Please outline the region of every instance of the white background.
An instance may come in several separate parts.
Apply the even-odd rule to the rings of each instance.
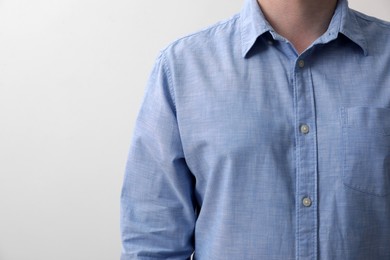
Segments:
[[[233,15],[241,9],[243,1],[201,0],[196,1],[180,0],[148,1],[142,0],[0,0],[0,260],[89,260],[120,259],[119,210],[120,190],[126,158],[135,120],[142,98],[146,81],[159,50],[175,39]],[[390,21],[390,2],[386,0],[350,0],[350,7]]]

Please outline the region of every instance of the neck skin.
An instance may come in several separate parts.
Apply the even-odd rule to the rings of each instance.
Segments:
[[[300,54],[327,30],[337,4],[337,0],[257,0],[265,17],[276,32],[288,40],[294,47],[299,54]]]

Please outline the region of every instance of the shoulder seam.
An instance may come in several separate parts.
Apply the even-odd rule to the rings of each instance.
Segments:
[[[222,21],[218,22],[213,25],[209,26],[205,28],[189,34],[181,37],[175,40],[162,49],[162,52],[164,52],[173,45],[187,38],[209,31],[213,29],[224,25],[228,23],[234,22],[239,18],[240,14],[241,13],[234,14],[231,18],[224,21]]]
[[[384,28],[390,29],[390,22],[384,20],[371,16],[365,14],[355,10],[352,10],[356,18],[359,19],[369,22],[372,22],[382,27],[386,27]]]

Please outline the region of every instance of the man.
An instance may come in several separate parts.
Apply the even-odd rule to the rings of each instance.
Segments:
[[[225,21],[174,42],[162,51],[156,62],[138,118],[128,159],[123,187],[121,219],[123,246],[122,259],[188,259],[194,251],[194,259],[209,260],[230,259],[301,260],[390,260],[390,24],[349,9],[345,0],[248,0],[241,13]]]

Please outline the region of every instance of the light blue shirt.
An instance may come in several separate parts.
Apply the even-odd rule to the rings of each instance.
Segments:
[[[150,77],[136,124],[127,163],[121,199],[122,260],[135,259],[188,259],[194,251],[196,260],[317,260],[390,260],[390,24],[349,9],[346,0],[340,0],[328,30],[299,56],[288,41],[276,33],[264,18],[256,0],[247,0],[241,12],[230,19],[173,42],[160,53]]]

